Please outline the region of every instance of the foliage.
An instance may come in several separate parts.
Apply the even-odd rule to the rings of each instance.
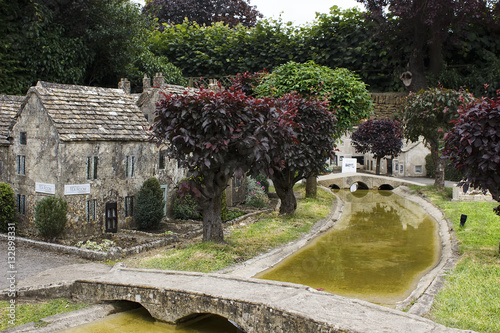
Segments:
[[[137,199],[134,211],[134,218],[137,224],[140,229],[154,229],[158,228],[161,221],[164,216],[164,204],[163,193],[158,180],[154,176],[145,180],[137,194]]]
[[[266,117],[278,111],[272,110],[269,101],[248,98],[242,91],[228,90],[213,91],[203,89],[197,93],[179,95],[173,94],[165,95],[157,105],[157,117],[152,129],[156,140],[160,142],[168,142],[167,154],[172,158],[179,160],[180,164],[188,169],[192,179],[180,186],[180,192],[191,190],[203,212],[204,232],[204,241],[223,241],[223,234],[221,220],[221,205],[222,193],[231,177],[241,177],[249,168],[270,160],[268,155],[273,141],[269,137],[269,124],[265,123]]]
[[[458,115],[458,108],[472,100],[472,96],[464,91],[458,91],[441,88],[431,88],[417,93],[411,93],[403,102],[401,106],[401,114],[403,121],[404,134],[407,140],[417,142],[421,135],[430,147],[432,156],[436,170],[436,180],[435,185],[440,186],[444,186],[444,172],[443,161],[439,156],[439,147],[443,140],[444,133],[452,127],[451,121],[456,119]]]
[[[321,65],[333,68],[343,67],[356,72],[364,82],[370,86],[370,90],[387,91],[397,91],[402,88],[399,79],[400,71],[396,71],[405,64],[389,50],[397,42],[389,36],[382,37],[378,34],[374,34],[377,24],[357,8],[343,10],[336,6],[332,6],[329,13],[317,14],[316,19],[310,27],[301,30],[301,35],[308,49],[307,58]],[[300,62],[295,56],[294,61]]]
[[[464,173],[464,176],[467,180],[465,190],[467,189],[468,185],[485,190],[489,190],[495,200],[500,201],[500,97],[493,99],[483,99],[469,104],[459,111],[459,116],[453,127],[445,136],[445,154],[450,158],[452,165]],[[495,211],[500,215],[500,205]]]
[[[182,196],[176,195],[176,196],[173,202],[172,209],[173,217],[177,219],[186,220],[200,220],[201,216],[198,205],[195,199],[188,193]]]
[[[294,34],[295,28],[278,20],[260,20],[255,28],[249,28],[241,26],[235,28],[219,23],[206,26],[187,21],[173,26],[166,26],[162,32],[158,31],[153,34],[152,41],[153,45],[152,49],[155,54],[164,56],[175,65],[181,69],[185,76],[197,77],[201,76],[215,78],[226,75],[235,75],[246,71],[255,72],[268,68],[272,68],[288,61],[291,55],[298,49],[302,48]]]
[[[386,39],[396,35],[400,43],[407,46],[392,49],[404,51],[401,58],[408,62],[408,69],[412,74],[412,81],[409,87],[410,91],[417,92],[428,87],[426,74],[428,70],[436,76],[440,73],[443,65],[443,43],[453,35],[456,39],[461,26],[471,23],[476,23],[489,15],[487,1],[466,0],[462,1],[448,0],[421,1],[393,0],[382,1],[376,0],[357,0],[366,6],[374,20],[378,22],[385,33]]]
[[[397,157],[401,152],[403,144],[403,132],[399,122],[391,119],[382,119],[380,120],[369,120],[359,125],[357,129],[352,133],[351,137],[353,145],[356,151],[360,153],[366,153],[371,152],[377,161],[377,174],[379,174],[380,168],[380,159],[387,156]]]
[[[264,186],[264,191],[266,194],[269,193],[269,186],[270,186],[268,178],[264,175],[262,174],[258,174],[253,177],[263,188]]]
[[[245,203],[250,206],[257,207],[259,208],[264,207],[269,203],[269,199],[265,191],[265,187],[258,181],[251,177],[247,177],[247,191]]]
[[[140,83],[144,73],[152,77],[157,70],[165,73],[165,77],[177,83],[182,82],[180,72],[167,62],[165,58],[158,58],[151,54],[150,43],[151,32],[154,28],[153,21],[141,14],[137,6],[128,1],[122,0],[101,1],[95,0],[86,1],[72,0],[67,1],[57,0],[21,0],[4,4],[2,0],[0,20],[0,34],[5,41],[0,48],[3,68],[0,74],[0,91],[5,94],[25,94],[28,88],[40,80],[64,83],[108,86],[115,87],[120,78],[128,77],[134,85]],[[171,71],[171,75],[166,74]]]
[[[338,133],[336,125],[337,121],[333,113],[326,109],[326,103],[316,99],[306,100],[298,95],[293,93],[285,95],[276,101],[276,107],[283,110],[284,114],[280,118],[293,120],[294,131],[293,136],[280,136],[274,138],[278,139],[275,151],[271,153],[272,160],[283,161],[281,166],[264,171],[272,180],[277,194],[281,201],[280,214],[294,214],[296,207],[296,201],[293,191],[294,184],[301,179],[324,173],[326,169],[326,160],[334,156],[335,135]],[[290,144],[290,138],[294,141]]]
[[[15,196],[14,192],[9,184],[4,183],[0,183],[0,231],[4,232],[8,232],[9,224],[13,223],[14,225],[17,224],[16,213],[16,205]]]
[[[249,27],[255,26],[257,19],[264,17],[255,7],[250,5],[248,0],[213,0],[209,1],[203,0],[152,0],[147,3],[143,10],[143,13],[153,15],[157,18],[160,24],[164,23],[170,25],[181,24],[186,20],[192,22],[194,21],[201,25],[209,25],[216,22],[223,22],[229,26],[234,27],[240,24]]]
[[[293,91],[305,98],[317,98],[329,101],[329,110],[334,111],[337,119],[337,133],[334,133],[335,137],[339,138],[361,120],[367,118],[371,113],[371,98],[365,84],[359,80],[358,76],[352,72],[344,68],[331,69],[325,66],[316,65],[312,60],[302,64],[291,61],[274,69],[270,75],[263,77],[262,81],[255,89],[255,93],[259,96],[270,96],[279,97],[285,94]]]
[[[80,241],[75,245],[80,248],[85,249],[92,250],[104,252],[108,251],[110,248],[116,246],[115,242],[109,239],[104,239],[102,243],[98,244],[99,243],[89,240],[85,241],[87,242]]]
[[[67,202],[63,198],[55,196],[49,196],[39,201],[36,206],[35,219],[35,224],[41,236],[45,238],[56,238],[65,228],[67,221]]]

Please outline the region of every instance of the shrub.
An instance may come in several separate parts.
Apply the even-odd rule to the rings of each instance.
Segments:
[[[56,238],[65,228],[67,221],[67,202],[63,198],[56,196],[50,196],[39,201],[36,206],[35,219],[35,224],[41,236],[45,238]]]
[[[269,185],[270,187],[269,181],[265,175],[260,174],[253,178],[258,182],[264,187],[264,191],[266,194],[269,193]]]
[[[198,205],[195,199],[189,194],[185,194],[182,198],[177,195],[174,200],[172,208],[173,217],[177,219],[187,220],[191,219],[192,220],[200,220],[201,216]]]
[[[247,179],[247,191],[246,204],[258,208],[266,206],[269,202],[269,198],[265,192],[265,187],[259,182],[253,178],[249,177]]]
[[[8,231],[8,225],[11,223],[17,223],[15,211],[16,206],[14,193],[10,185],[4,183],[0,183],[0,229],[3,233]]]
[[[157,229],[164,215],[164,207],[163,192],[157,179],[152,177],[144,181],[137,195],[137,200],[135,210],[134,217],[139,229]]]

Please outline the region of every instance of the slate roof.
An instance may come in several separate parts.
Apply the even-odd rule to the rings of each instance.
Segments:
[[[6,145],[10,143],[7,139],[10,127],[13,120],[20,109],[22,103],[25,97],[24,96],[4,95],[0,95],[0,145]]]
[[[135,103],[136,98],[119,89],[58,84],[39,81],[35,87],[30,88],[25,104],[32,93],[36,94],[55,126],[62,141],[87,141],[91,140],[104,141],[147,141],[150,135],[146,130],[149,126],[142,113]]]

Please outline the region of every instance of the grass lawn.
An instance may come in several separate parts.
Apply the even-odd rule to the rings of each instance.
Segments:
[[[76,304],[64,299],[54,299],[45,302],[27,303],[16,303],[15,320],[15,325],[13,326],[9,324],[9,306],[9,302],[5,301],[0,301],[0,330],[4,330],[16,326],[22,325],[28,323],[34,322],[42,327],[45,323],[40,322],[41,319],[57,314],[71,312],[85,307],[88,305],[83,303]]]
[[[452,222],[460,246],[461,258],[453,272],[448,276],[444,287],[437,296],[429,317],[433,320],[447,326],[483,332],[500,333],[500,257],[499,253],[500,231],[500,217],[494,214],[493,209],[499,203],[491,202],[451,202],[451,189],[446,189],[446,192],[436,192],[431,186],[420,190],[442,209],[445,214]],[[464,227],[460,227],[460,217],[462,213],[468,216]]]
[[[316,222],[326,217],[331,212],[333,196],[325,191],[319,190],[317,199],[298,199],[298,208],[293,216],[278,216],[277,212],[262,215],[256,223],[244,226],[236,226],[228,228],[231,232],[225,239],[226,243],[220,244],[208,242],[204,243],[199,242],[180,248],[169,249],[150,257],[142,259],[125,259],[125,264],[132,267],[187,271],[213,272],[233,264],[247,260],[259,254],[296,239],[308,232]],[[305,190],[303,186],[296,186],[295,191],[304,194]]]

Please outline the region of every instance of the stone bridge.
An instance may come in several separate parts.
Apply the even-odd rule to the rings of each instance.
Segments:
[[[262,332],[284,333],[341,332],[406,332],[459,332],[459,330],[448,328],[421,317],[362,301],[349,299],[313,289],[302,285],[254,279],[238,278],[223,274],[210,274],[123,268],[118,265],[107,274],[96,278],[74,281],[70,292],[75,299],[88,302],[115,301],[125,300],[138,303],[148,310],[154,318],[171,323],[178,323],[203,314],[215,314],[226,318],[237,324],[247,333]]]
[[[318,177],[318,184],[327,187],[335,189],[349,189],[353,184],[357,184],[357,189],[391,190],[401,185],[410,186],[418,185],[419,186],[425,185],[420,183],[401,179],[393,177],[381,176],[362,173],[339,173],[337,174],[331,174]]]

